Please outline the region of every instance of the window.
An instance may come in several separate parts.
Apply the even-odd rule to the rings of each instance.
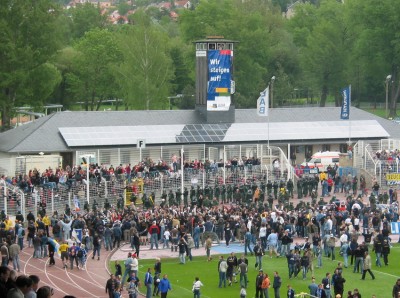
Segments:
[[[305,155],[306,159],[310,159],[312,155],[312,146],[310,145],[306,145],[305,148]]]
[[[339,149],[341,153],[347,153],[348,145],[346,144],[340,144],[340,149]]]
[[[339,163],[339,158],[332,158],[332,162],[335,163]]]
[[[207,48],[206,43],[197,43],[196,46],[196,50],[206,50]]]
[[[208,49],[211,50],[215,50],[216,48],[216,44],[215,43],[212,43],[208,44]]]
[[[323,144],[322,146],[322,150],[323,152],[326,151],[330,151],[330,145],[328,144]]]

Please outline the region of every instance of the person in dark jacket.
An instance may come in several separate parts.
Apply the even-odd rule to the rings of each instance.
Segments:
[[[264,278],[263,269],[262,271],[260,268],[259,273],[256,278],[256,284],[255,282],[256,292],[255,297],[258,298],[263,298],[262,281],[263,283]]]
[[[281,278],[278,273],[277,271],[274,272],[274,276],[273,285],[275,298],[280,298],[280,289],[282,282]]]
[[[335,277],[334,282],[334,288],[335,298],[337,294],[340,294],[342,298],[343,297],[344,287],[344,283],[347,281],[341,276],[343,275],[339,272],[338,272]]]
[[[113,236],[114,234],[113,248],[115,248],[116,243],[118,248],[120,246],[120,242],[122,238],[122,231],[120,223],[115,223],[113,226]]]

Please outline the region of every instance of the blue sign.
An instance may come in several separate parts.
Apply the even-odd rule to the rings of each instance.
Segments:
[[[391,233],[394,234],[400,234],[400,222],[391,222]]]
[[[341,119],[344,120],[348,120],[350,115],[351,97],[351,87],[349,84],[349,86],[342,90],[342,94],[343,100],[341,110]]]
[[[231,74],[232,54],[232,50],[209,50],[208,53],[208,76],[207,99],[207,110],[229,110],[230,103],[231,85]]]

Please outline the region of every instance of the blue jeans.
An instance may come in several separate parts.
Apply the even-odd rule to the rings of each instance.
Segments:
[[[303,279],[306,279],[308,268],[306,266],[302,266],[302,273]]]
[[[291,278],[295,273],[295,264],[288,264],[289,274],[289,278]]]
[[[317,256],[318,266],[318,267],[322,267],[322,253],[321,253]]]
[[[123,285],[127,279],[127,278],[130,274],[130,268],[125,268],[125,269],[121,282],[122,286]]]
[[[331,294],[331,290],[329,289],[330,290],[326,289],[325,290],[326,298],[331,298],[332,297]]]
[[[245,243],[245,255],[247,255],[247,251],[248,249],[250,253],[253,254],[253,252],[250,246],[250,241],[246,240]]]
[[[185,264],[185,253],[179,253],[180,263]]]
[[[263,288],[264,298],[269,298],[269,295],[268,290],[270,289],[266,288],[264,290]]]
[[[226,272],[219,272],[219,288],[223,287],[222,286],[222,282],[224,285],[225,288],[226,286]]]
[[[96,251],[99,258],[100,256],[100,246],[94,246],[93,249],[93,253],[92,258],[94,258],[96,254]]]
[[[335,247],[330,247],[330,251],[332,260],[335,260]]]
[[[151,235],[150,241],[151,245],[150,249],[153,249],[153,245],[155,245],[156,249],[158,249],[158,234],[156,233],[152,234]]]
[[[247,273],[240,273],[240,285],[246,288],[247,288],[248,280]]]
[[[355,273],[357,269],[357,273],[360,270],[362,274],[363,270],[363,258],[361,257],[357,257],[355,260],[353,271],[353,273]]]
[[[258,266],[259,270],[262,269],[262,260],[263,256],[256,256],[256,263],[258,263]]]
[[[347,268],[348,266],[348,255],[346,252],[344,255],[343,253],[344,263],[344,267]]]
[[[265,237],[260,237],[261,241],[261,244],[264,250],[266,250],[267,244],[267,238]]]
[[[111,236],[106,236],[104,240],[105,240],[105,249],[108,250],[112,250],[112,241]]]
[[[195,289],[193,293],[194,293],[194,298],[200,298],[200,290],[199,289]]]
[[[195,244],[195,248],[197,248],[198,250],[200,243],[200,236],[197,234],[193,236],[194,244]]]
[[[40,258],[41,248],[40,246],[36,246],[38,247],[34,247],[34,253],[33,257],[36,258]]]
[[[14,270],[18,270],[19,273],[20,269],[19,255],[15,255],[13,258],[13,268]]]
[[[381,261],[381,253],[379,252],[380,253],[376,253],[376,265],[380,267],[382,266]]]
[[[167,247],[168,249],[169,247],[169,239],[164,239],[163,244],[163,248]]]
[[[190,261],[192,261],[193,257],[191,251],[192,249],[188,247],[187,250],[187,254],[189,258]]]
[[[23,237],[18,237],[18,243],[20,247],[20,250],[22,250],[24,246],[23,245]]]
[[[152,294],[152,284],[150,283],[146,285],[146,298],[151,298]]]
[[[42,258],[47,257],[47,246],[46,244],[42,244],[41,247],[41,256]]]

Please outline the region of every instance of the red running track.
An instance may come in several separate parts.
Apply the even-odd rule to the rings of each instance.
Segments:
[[[20,254],[20,274],[24,274],[29,275],[34,274],[40,277],[39,287],[46,285],[54,288],[54,298],[61,298],[67,295],[72,295],[78,298],[108,298],[108,294],[105,293],[105,288],[106,282],[109,278],[108,268],[107,267],[109,259],[114,252],[101,249],[101,256],[100,261],[96,258],[92,261],[92,252],[89,252],[87,261],[84,269],[77,269],[75,265],[73,270],[69,269],[64,269],[60,258],[56,254],[55,258],[56,266],[49,266],[49,258],[38,259],[33,257],[33,248],[24,247]],[[8,265],[12,268],[12,262]]]

